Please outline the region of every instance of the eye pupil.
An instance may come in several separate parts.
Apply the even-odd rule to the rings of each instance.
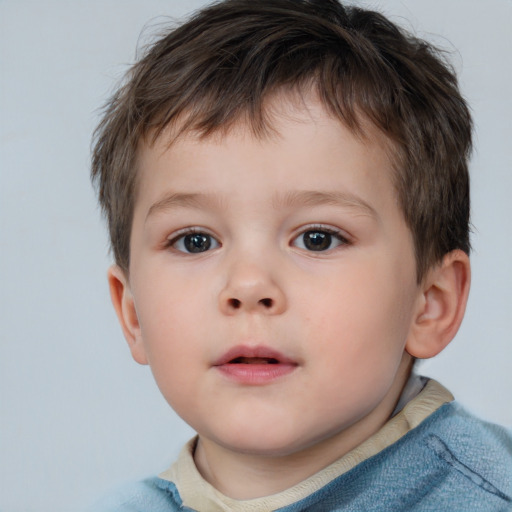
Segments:
[[[211,237],[207,235],[198,233],[194,233],[185,236],[183,241],[185,247],[188,252],[193,253],[198,253],[203,252],[209,250],[211,243]]]
[[[308,249],[314,251],[321,251],[327,249],[331,246],[332,239],[332,235],[326,232],[314,231],[306,231],[303,236],[304,246]]]

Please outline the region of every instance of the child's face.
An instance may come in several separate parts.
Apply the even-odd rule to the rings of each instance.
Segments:
[[[319,443],[334,439],[358,421],[366,434],[391,413],[396,398],[398,373],[410,362],[404,351],[420,294],[417,284],[412,236],[401,213],[391,179],[392,167],[382,144],[363,142],[330,116],[313,100],[308,100],[309,110],[281,106],[274,123],[277,134],[258,140],[244,127],[202,140],[191,135],[182,137],[169,148],[162,139],[153,146],[140,149],[140,187],[134,215],[127,303],[134,302],[132,353],[139,362],[149,362],[159,387],[171,406],[208,442],[239,452],[279,455],[297,453]]]

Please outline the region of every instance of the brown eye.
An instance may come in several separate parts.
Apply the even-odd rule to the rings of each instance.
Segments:
[[[314,251],[323,251],[329,249],[331,245],[332,239],[332,235],[329,233],[318,231],[307,231],[302,235],[303,239],[304,246],[309,250]]]
[[[308,251],[319,252],[330,250],[347,243],[347,241],[340,233],[326,229],[310,229],[298,235],[294,240],[292,245]]]
[[[219,247],[219,242],[212,236],[206,233],[197,232],[193,232],[181,236],[175,239],[171,244],[173,248],[181,252],[191,254],[203,253],[212,249]]]
[[[203,252],[208,250],[211,246],[211,239],[208,235],[200,234],[193,234],[184,236],[184,245],[188,252],[195,253]]]

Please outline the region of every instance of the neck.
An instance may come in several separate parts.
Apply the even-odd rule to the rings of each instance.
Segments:
[[[352,450],[377,432],[388,420],[398,401],[411,370],[411,358],[404,358],[394,383],[383,401],[367,415],[342,431],[298,451],[282,455],[252,454],[236,452],[200,436],[194,456],[195,463],[203,478],[219,491],[232,499],[244,500],[267,496],[281,492],[292,487],[328,466]]]

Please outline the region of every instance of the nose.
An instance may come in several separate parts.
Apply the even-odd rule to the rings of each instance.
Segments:
[[[270,271],[261,264],[238,261],[230,267],[225,285],[219,295],[219,305],[222,312],[227,315],[233,315],[241,312],[258,313],[270,315],[280,314],[286,310],[286,297],[281,287],[272,277]]]

